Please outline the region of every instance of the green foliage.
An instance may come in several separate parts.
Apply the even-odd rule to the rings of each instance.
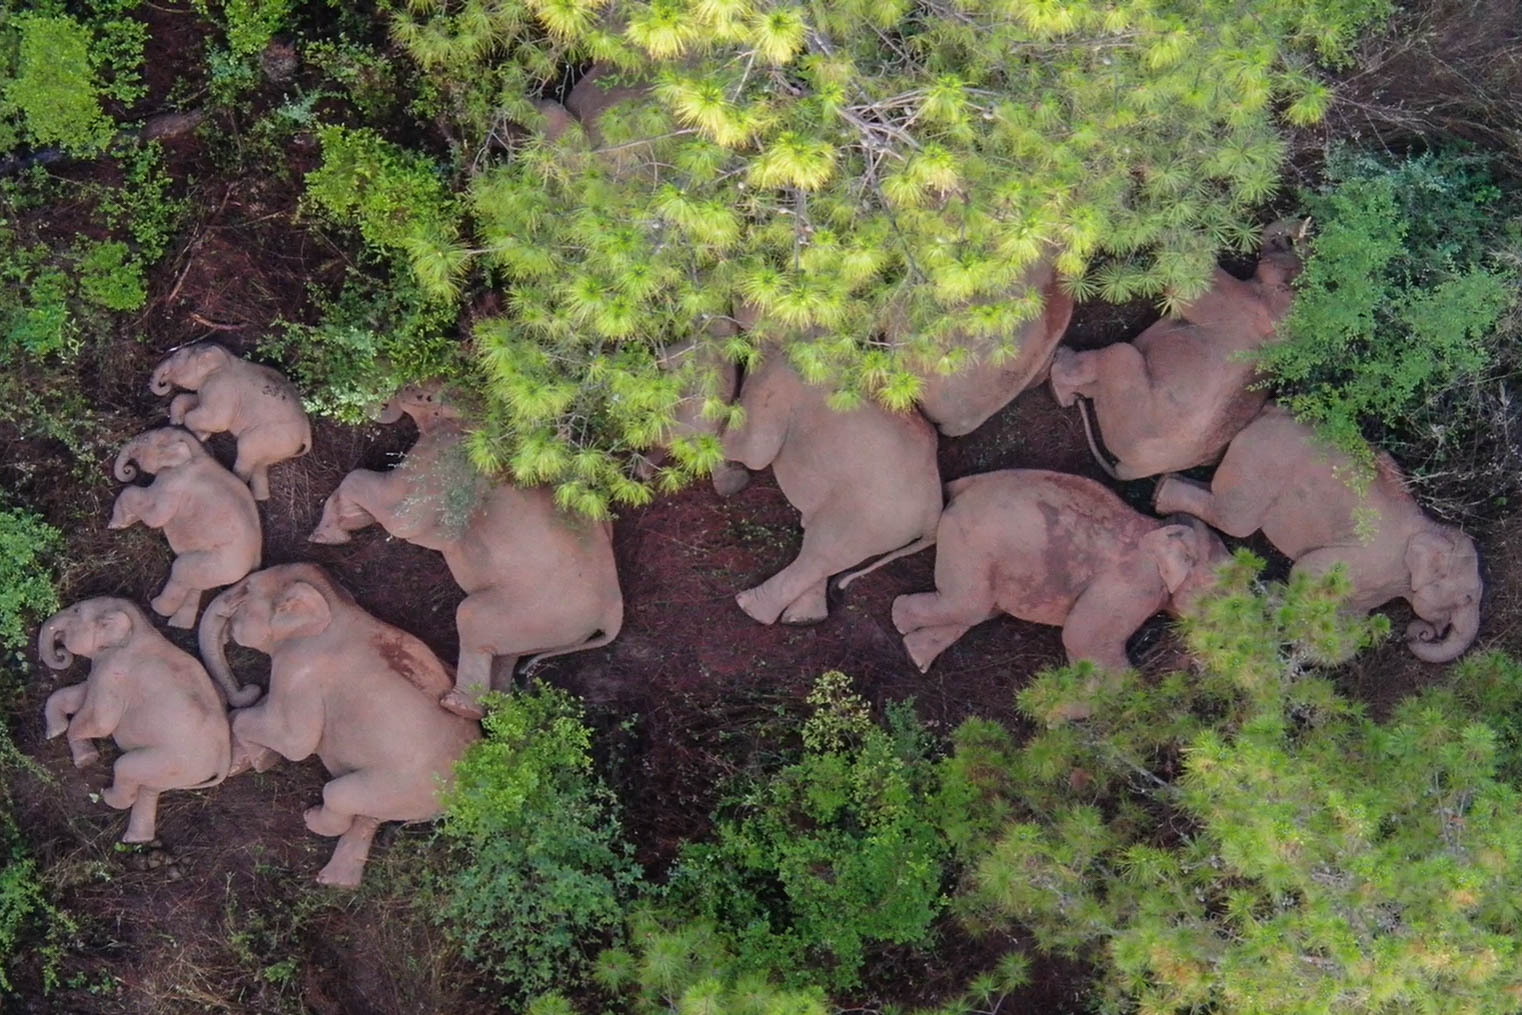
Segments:
[[[1327,181],[1319,190],[1302,193],[1302,205],[1318,224],[1293,309],[1280,329],[1285,340],[1264,350],[1259,362],[1288,393],[1286,400],[1298,417],[1319,425],[1336,443],[1373,464],[1361,434],[1368,425],[1409,437],[1432,431],[1452,448],[1462,447],[1464,435],[1491,425],[1482,401],[1463,402],[1465,392],[1519,335],[1512,315],[1522,281],[1522,225],[1517,206],[1492,180],[1484,157],[1434,152],[1398,162],[1341,149],[1327,163]]]
[[[640,873],[622,842],[612,796],[593,771],[589,752],[591,732],[582,722],[580,706],[566,693],[542,684],[512,696],[491,695],[483,724],[486,735],[456,766],[456,782],[446,795],[442,835],[455,845],[459,860],[446,876],[447,895],[438,917],[469,957],[492,975],[510,999],[575,982],[586,964],[583,950],[623,922],[623,902],[639,882]]]
[[[943,906],[950,851],[925,801],[937,784],[927,736],[907,704],[889,706],[886,728],[876,725],[842,673],[822,675],[809,701],[817,710],[804,726],[802,758],[721,807],[712,841],[685,846],[670,878],[673,906],[717,927],[732,940],[740,969],[781,977],[794,984],[815,983],[844,988],[855,984],[869,944],[922,945],[929,940],[931,924]]]
[[[30,645],[31,628],[37,621],[59,610],[53,558],[62,549],[62,533],[34,514],[23,509],[0,506],[0,651],[17,656]]]
[[[297,5],[297,0],[224,0],[219,4],[221,16],[218,20],[225,30],[228,51],[236,58],[256,57],[263,52],[275,35],[285,27]],[[205,17],[213,18],[211,0],[193,0],[194,8]]]
[[[427,157],[399,148],[372,130],[329,126],[318,132],[324,160],[319,168],[306,175],[307,196],[319,209],[338,221],[354,223],[369,247],[382,252],[410,251],[440,235],[452,237],[457,211],[437,168]],[[425,268],[418,273],[426,291],[435,287]]]
[[[715,359],[753,359],[760,339],[777,339],[808,380],[833,386],[842,407],[872,397],[895,409],[909,406],[925,371],[956,368],[967,342],[991,340],[999,357],[1012,355],[1019,325],[1041,313],[1041,298],[1021,283],[1032,266],[1050,257],[1079,294],[1176,303],[1202,290],[1220,246],[1247,247],[1256,237],[1255,209],[1275,191],[1285,148],[1281,125],[1319,120],[1331,93],[1311,60],[1345,61],[1360,33],[1389,12],[1389,0],[1267,0],[1249,5],[1121,0],[1098,5],[1022,0],[918,3],[866,0],[773,7],[746,0],[450,0],[407,0],[394,7],[391,35],[422,71],[419,117],[438,121],[455,154],[457,207],[446,224],[431,199],[405,222],[384,218],[402,262],[428,292],[456,301],[478,286],[505,286],[513,295],[504,313],[475,327],[488,404],[473,448],[480,466],[559,484],[563,502],[595,515],[652,495],[632,469],[643,450],[665,443],[681,395],[710,396]],[[574,126],[552,141],[534,97],[557,94],[592,60],[614,70],[612,84],[647,83],[650,94],[605,113],[590,133]],[[761,312],[760,334],[736,340],[711,332],[742,298]],[[713,464],[711,446],[684,446],[660,485],[676,487]],[[692,341],[701,349],[675,379],[662,374],[663,360]],[[346,214],[373,234],[374,217],[353,206]],[[879,339],[890,320],[905,326],[892,342]],[[376,176],[398,171],[372,150]]]
[[[826,1015],[830,1009],[818,987],[787,988],[742,967],[722,933],[703,920],[680,920],[658,910],[638,909],[630,918],[626,935],[627,946],[605,950],[600,956],[593,976],[602,990],[621,999],[620,1010],[636,1015]],[[528,1008],[529,1015],[569,1015],[576,1010],[564,995],[552,994],[540,997]]]
[[[1255,587],[1255,561],[1238,559],[1208,616],[1189,625],[1188,640],[1201,666],[1198,675],[1171,674],[1152,687],[1131,674],[1097,703],[1089,723],[1063,723],[1058,708],[1078,676],[1069,671],[1045,674],[1019,696],[1022,709],[1052,724],[1017,751],[1010,803],[1018,812],[978,868],[965,910],[977,922],[1022,921],[1043,948],[1095,963],[1101,1011],[1259,1013],[1435,1011],[1496,1013],[1514,1010],[1522,982],[1522,825],[1518,787],[1502,779],[1497,732],[1471,704],[1477,688],[1501,684],[1515,704],[1517,669],[1477,660],[1457,690],[1439,689],[1408,699],[1386,723],[1373,722],[1314,671],[1378,632],[1364,620],[1342,630],[1333,607],[1347,589],[1340,578]]]

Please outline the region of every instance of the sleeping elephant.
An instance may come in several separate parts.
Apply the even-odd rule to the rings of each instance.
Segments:
[[[64,687],[49,695],[44,708],[47,739],[66,733],[75,766],[84,767],[99,759],[93,739],[112,737],[122,752],[114,764],[112,785],[100,794],[110,807],[131,810],[123,842],[150,842],[155,839],[158,797],[165,790],[206,788],[222,781],[230,770],[229,727],[224,703],[200,662],[165,639],[136,605],[120,598],[101,597],[82,601],[55,614],[42,625],[38,640],[39,655],[47,666],[57,671],[70,667],[76,654],[93,659],[87,680]]]
[[[723,440],[726,456],[752,470],[771,466],[780,489],[802,516],[803,542],[797,558],[770,579],[736,596],[742,610],[760,623],[811,623],[827,617],[827,579],[879,554],[877,562],[840,578],[840,587],[883,564],[933,544],[942,504],[935,431],[918,413],[892,413],[871,402],[846,413],[830,409],[827,390],[807,384],[775,349],[760,368],[744,377],[740,396],[744,425],[726,430]]]
[[[181,347],[162,360],[150,376],[150,391],[160,396],[169,394],[175,387],[189,389],[173,398],[168,412],[171,424],[187,426],[203,442],[212,433],[229,432],[237,439],[237,456],[233,471],[250,486],[255,500],[269,499],[268,470],[272,465],[307,453],[311,447],[311,428],[296,388],[282,375],[273,369],[242,360],[217,343],[203,342]]]
[[[200,651],[209,671],[226,686],[237,687],[225,656],[226,637],[271,656],[269,691],[259,704],[232,712],[233,771],[267,769],[278,755],[297,762],[315,753],[334,778],[322,788],[323,803],[305,811],[306,826],[317,835],[339,837],[332,857],[316,878],[322,884],[357,886],[379,822],[428,820],[439,815],[439,792],[452,782],[454,764],[480,733],[476,724],[446,712],[436,701],[452,684],[444,666],[420,640],[367,614],[323,569],[311,564],[287,564],[258,571],[218,595],[206,609],[199,628]]]
[[[1430,663],[1450,662],[1465,651],[1478,633],[1482,588],[1477,551],[1469,537],[1426,516],[1406,488],[1399,469],[1388,455],[1379,454],[1371,487],[1363,497],[1348,484],[1357,467],[1350,457],[1318,440],[1314,430],[1277,405],[1270,405],[1231,442],[1209,485],[1171,475],[1162,478],[1154,494],[1158,511],[1188,511],[1231,536],[1245,537],[1260,529],[1279,551],[1295,561],[1294,571],[1321,575],[1339,563],[1345,565],[1354,590],[1349,608],[1363,614],[1394,598],[1406,598],[1419,618],[1408,627],[1407,642],[1413,654]]]
[[[1130,343],[1118,343],[1086,352],[1059,348],[1051,366],[1050,387],[1059,404],[1070,407],[1080,397],[1091,400],[1102,440],[1118,461],[1113,468],[1099,460],[1115,479],[1131,480],[1215,462],[1232,437],[1251,420],[1267,400],[1267,392],[1259,387],[1253,351],[1275,341],[1277,326],[1289,310],[1293,296],[1291,284],[1302,268],[1295,248],[1309,222],[1282,220],[1264,229],[1261,256],[1253,279],[1243,282],[1217,267],[1212,288],[1175,316],[1159,320]]]
[[[170,627],[193,628],[203,592],[234,583],[259,566],[262,540],[258,510],[248,488],[215,460],[200,442],[182,428],[164,427],[139,435],[122,448],[115,461],[114,474],[119,481],[132,482],[140,469],[156,477],[149,487],[129,486],[117,497],[107,528],[120,530],[140,521],[147,527],[162,529],[176,556],[166,585],[150,604],[156,613],[169,617]]]
[[[530,663],[556,655],[600,647],[612,641],[622,627],[623,603],[612,549],[610,524],[571,518],[557,509],[550,489],[486,482],[465,460],[457,414],[433,388],[412,386],[399,393],[382,413],[383,421],[394,421],[405,411],[415,419],[421,436],[402,464],[386,473],[359,469],[348,474],[324,504],[321,520],[309,538],[315,543],[336,544],[349,541],[351,532],[378,523],[395,537],[442,552],[453,577],[467,594],[456,613],[461,646],[455,687],[442,698],[444,707],[464,717],[480,718],[479,694],[490,688],[494,659],[502,656],[504,672],[510,674],[521,656],[531,656]],[[450,491],[458,491],[459,505],[448,504]]]
[[[1044,379],[1074,310],[1074,299],[1059,286],[1054,269],[1049,263],[1040,263],[1027,274],[1021,287],[1039,288],[1045,305],[1042,314],[1022,326],[1016,339],[1018,350],[1010,360],[1001,364],[995,360],[996,341],[959,334],[956,344],[969,348],[973,361],[955,374],[942,375],[933,371],[922,372],[922,386],[917,401],[922,412],[946,436],[968,435],[1023,391]],[[906,321],[894,318],[887,330],[887,340],[894,345],[901,344],[909,327]]]
[[[1069,662],[1087,660],[1110,672],[1129,668],[1125,647],[1128,637],[1158,610],[1187,614],[1199,593],[1213,583],[1216,566],[1228,557],[1222,541],[1200,521],[1187,517],[1171,523],[1148,518],[1131,509],[1106,487],[1086,478],[1042,470],[1004,470],[970,476],[947,484],[948,502],[938,526],[934,592],[903,595],[894,600],[892,618],[912,659],[922,672],[970,627],[1003,613],[1037,623],[1060,626]]]

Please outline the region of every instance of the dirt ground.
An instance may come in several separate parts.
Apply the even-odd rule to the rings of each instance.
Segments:
[[[139,855],[114,848],[125,817],[88,798],[106,782],[107,767],[76,773],[61,741],[41,743],[41,701],[61,680],[34,664],[23,702],[9,721],[18,744],[50,778],[20,777],[16,790],[28,842],[67,908],[85,916],[62,987],[46,998],[24,971],[18,1013],[312,1012],[316,1015],[465,1014],[500,1010],[445,946],[423,899],[408,898],[408,860],[429,847],[428,829],[385,828],[378,840],[364,890],[346,895],[311,883],[332,843],[307,833],[300,816],[325,779],[316,761],[234,779],[210,792],[166,794],[158,823],[174,865],[145,869]],[[799,548],[798,518],[766,473],[732,499],[697,487],[617,519],[615,544],[627,609],[622,635],[605,649],[554,659],[538,676],[584,696],[641,862],[658,872],[683,840],[702,835],[724,778],[785,748],[814,678],[830,668],[846,671],[874,703],[914,696],[923,719],[942,732],[974,713],[1020,726],[1013,695],[1038,669],[1061,662],[1059,631],[1005,618],[976,627],[922,676],[910,663],[888,618],[893,596],[931,588],[932,552],[896,561],[831,597],[830,619],[812,628],[760,627],[739,612],[732,596],[778,570]],[[333,283],[344,269],[340,251],[293,219],[299,187],[275,177],[218,178],[194,138],[170,146],[171,167],[196,210],[152,279],[149,306],[93,368],[100,409],[121,439],[158,422],[163,406],[146,392],[146,375],[163,350],[205,337],[248,351],[277,319],[309,320],[308,282]],[[457,653],[452,611],[461,597],[439,556],[369,529],[341,548],[306,543],[325,497],[349,469],[392,464],[412,439],[410,425],[351,427],[321,422],[310,455],[273,471],[271,499],[263,506],[267,565],[306,559],[323,564],[374,614],[416,633],[446,660]],[[93,482],[74,480],[55,448],[0,427],[0,479],[56,521],[79,515],[95,522],[71,528],[65,600],[112,593],[144,601],[158,591],[169,553],[155,532],[104,530],[115,489],[103,446]],[[1021,397],[973,435],[941,442],[942,479],[1007,467],[1048,468],[1099,478],[1075,413],[1060,410],[1043,387]],[[1009,943],[965,940],[948,920],[937,963],[895,952],[858,1003],[933,1000],[955,991]],[[1490,575],[1480,646],[1522,650],[1522,525],[1502,517],[1475,532]],[[1392,641],[1366,654],[1339,675],[1348,691],[1378,709],[1441,675]],[[197,37],[195,18],[182,6],[149,6],[156,59],[148,62],[154,94],[162,96],[187,65],[172,53]],[[1007,1009],[1049,1015],[1082,1011],[1079,969],[1038,962],[1034,984]],[[1080,306],[1068,341],[1085,348],[1131,337],[1154,316],[1146,307]],[[1182,655],[1160,619],[1136,635],[1132,654],[1149,670],[1179,664]],[[263,656],[234,655],[243,673],[261,673]],[[1122,492],[1140,506],[1151,491],[1145,481]],[[288,153],[299,170],[312,153],[297,146]],[[217,438],[213,449],[230,464],[231,441]],[[193,636],[172,635],[193,652]]]

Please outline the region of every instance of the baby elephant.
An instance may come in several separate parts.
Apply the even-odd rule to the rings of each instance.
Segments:
[[[410,386],[398,394],[381,414],[382,421],[396,421],[404,411],[413,417],[421,435],[403,462],[391,471],[353,470],[327,500],[311,541],[330,545],[348,542],[351,533],[377,523],[395,537],[441,552],[455,580],[467,595],[456,611],[461,647],[455,687],[443,696],[444,708],[467,718],[480,718],[479,695],[489,688],[495,659],[508,675],[522,655],[538,659],[608,645],[622,628],[623,606],[608,524],[569,517],[557,509],[550,489],[486,482],[465,458],[457,412],[431,387]]]
[[[827,582],[831,576],[881,554],[876,562],[840,578],[839,587],[887,562],[933,544],[942,502],[934,430],[918,413],[892,413],[872,403],[844,413],[829,408],[827,390],[807,384],[775,349],[761,368],[744,379],[739,403],[746,412],[743,426],[726,431],[723,439],[726,456],[752,470],[771,466],[782,492],[802,516],[803,542],[797,558],[765,582],[736,596],[742,611],[763,624],[815,622],[827,616]]]
[[[150,390],[157,395],[168,395],[175,387],[190,389],[174,397],[168,410],[171,424],[187,426],[203,442],[211,433],[228,432],[238,439],[234,473],[250,485],[255,500],[269,499],[268,467],[307,453],[311,447],[311,428],[296,388],[285,377],[273,369],[240,359],[218,343],[203,342],[179,348],[160,362],[151,375]]]
[[[1042,470],[1004,470],[967,477],[946,484],[949,501],[939,522],[935,576],[937,591],[897,597],[891,615],[909,653],[922,672],[969,628],[1002,612],[1024,620],[1063,627],[1062,639],[1070,662],[1088,660],[1111,672],[1129,668],[1125,647],[1128,637],[1149,617],[1160,610],[1187,614],[1198,594],[1213,583],[1216,566],[1228,557],[1223,543],[1202,523],[1189,517],[1174,525],[1137,514],[1106,487],[1085,478]]]
[[[1400,471],[1389,455],[1378,455],[1374,480],[1363,497],[1347,481],[1357,468],[1347,455],[1318,441],[1314,431],[1277,405],[1269,406],[1231,442],[1209,485],[1175,476],[1164,477],[1154,493],[1158,511],[1188,511],[1231,536],[1244,537],[1260,529],[1278,550],[1295,561],[1294,571],[1320,574],[1344,564],[1354,589],[1349,607],[1363,614],[1394,598],[1407,598],[1418,617],[1407,630],[1408,648],[1422,660],[1437,663],[1454,660],[1466,650],[1478,632],[1482,589],[1477,552],[1469,537],[1426,516],[1407,490]]]
[[[118,495],[108,527],[121,530],[137,522],[163,531],[176,555],[167,584],[150,605],[175,628],[193,628],[203,592],[232,584],[259,566],[262,540],[258,510],[248,488],[215,460],[200,442],[183,429],[166,427],[146,432],[122,447],[113,469],[117,479],[126,483],[136,478],[139,468],[157,477],[149,487],[129,486]]]
[[[55,614],[43,624],[38,641],[39,655],[54,671],[70,667],[76,654],[94,660],[87,681],[62,688],[48,697],[44,710],[47,739],[65,733],[76,766],[85,767],[100,757],[91,740],[111,736],[122,751],[114,766],[114,783],[100,795],[111,808],[132,809],[123,842],[149,842],[155,838],[157,799],[163,790],[205,788],[221,782],[230,771],[230,735],[224,703],[201,664],[162,636],[135,604],[123,599],[103,597],[82,601]]]

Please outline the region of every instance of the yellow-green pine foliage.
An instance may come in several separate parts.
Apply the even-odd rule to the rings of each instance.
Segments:
[[[660,365],[690,343],[746,360],[762,338],[780,341],[807,380],[833,385],[842,407],[872,396],[894,409],[909,406],[924,370],[958,365],[957,344],[985,340],[1007,357],[1020,324],[1041,312],[1041,299],[1021,284],[1032,265],[1050,258],[1076,291],[1118,301],[1143,295],[1169,305],[1202,290],[1218,250],[1252,243],[1256,209],[1275,192],[1285,152],[1283,124],[1315,122],[1330,101],[1315,61],[1343,62],[1359,33],[1388,12],[1388,0],[1176,0],[982,0],[912,4],[899,0],[822,0],[797,4],[731,0],[412,0],[393,17],[392,35],[423,71],[426,105],[446,120],[470,201],[471,246],[441,236],[414,261],[420,280],[449,296],[469,269],[509,292],[508,309],[474,336],[494,409],[474,444],[483,467],[510,467],[575,488],[564,499],[591,508],[642,497],[631,470],[638,452],[658,443],[677,405]],[[609,83],[643,88],[592,123],[554,137],[532,100],[561,92],[570,68],[594,61],[614,70]],[[734,339],[726,320],[742,300],[760,314],[756,335]],[[694,370],[684,394],[710,392],[708,370]],[[700,472],[705,452],[677,464]]]
[[[1517,781],[1515,709],[1522,696],[1522,667],[1502,656],[1482,657],[1460,666],[1453,684],[1406,699],[1387,720],[1376,723],[1314,671],[1320,663],[1341,657],[1384,627],[1339,619],[1336,607],[1348,590],[1340,576],[1262,588],[1252,579],[1259,562],[1239,558],[1208,613],[1187,634],[1200,668],[1149,685],[1132,674],[1094,703],[1091,721],[1064,723],[1058,706],[1088,678],[1071,670],[1045,675],[1019,696],[1022,708],[1049,726],[1016,752],[1003,804],[1013,813],[978,866],[963,909],[974,923],[1004,929],[1012,919],[1029,928],[1041,948],[1092,962],[1099,1010],[1167,1013],[1205,1010],[1223,1015],[1351,1015],[1394,1012],[1499,1013],[1515,1011],[1522,992],[1522,798]]]

